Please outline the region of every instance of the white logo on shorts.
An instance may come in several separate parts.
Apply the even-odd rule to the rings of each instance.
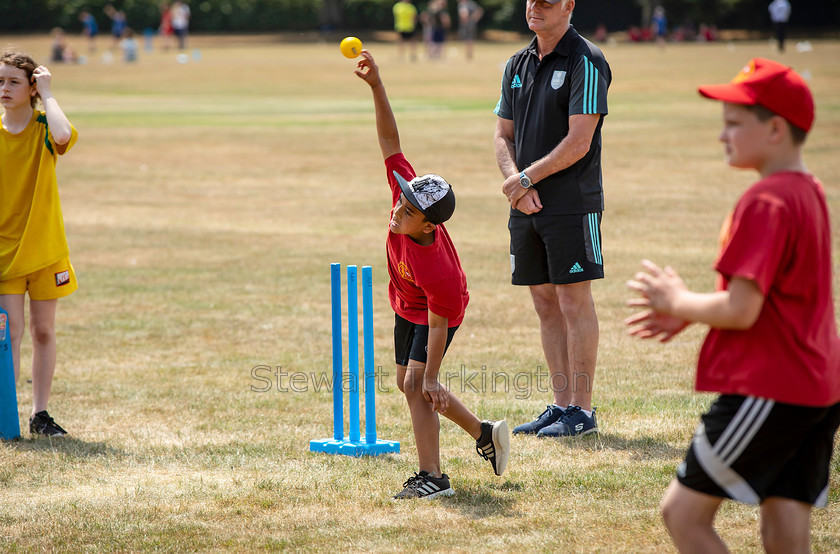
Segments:
[[[554,90],[558,90],[564,84],[567,71],[554,71],[551,81],[551,86]]]
[[[68,284],[70,280],[69,270],[61,272],[55,274],[55,278],[56,286],[62,286]]]
[[[515,271],[515,257],[512,253],[510,256],[511,270],[512,275]]]

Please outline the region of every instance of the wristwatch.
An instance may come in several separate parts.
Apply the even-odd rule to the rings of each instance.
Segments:
[[[519,174],[520,185],[524,188],[526,189],[530,189],[533,185],[530,179],[526,174],[524,170]]]

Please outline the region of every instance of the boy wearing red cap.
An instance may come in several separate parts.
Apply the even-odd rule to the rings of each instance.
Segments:
[[[373,94],[377,132],[393,201],[386,248],[389,274],[389,297],[395,316],[394,338],[398,388],[406,395],[411,417],[420,469],[403,484],[404,488],[394,499],[432,498],[454,494],[447,475],[441,472],[438,414],[442,414],[468,432],[476,441],[477,454],[491,463],[496,475],[503,475],[509,457],[509,433],[506,421],[482,421],[437,379],[444,355],[462,320],[469,300],[466,279],[459,257],[444,224],[454,213],[455,197],[450,185],[440,175],[428,174],[419,177],[402,152],[397,125],[376,64],[369,51],[363,50],[355,73],[369,85]]]
[[[840,423],[840,347],[833,306],[830,221],[823,187],[805,168],[800,152],[814,119],[814,101],[804,80],[789,67],[756,57],[728,84],[699,87],[702,96],[723,101],[724,126],[720,136],[730,166],[758,171],[761,179],[743,194],[721,233],[721,250],[714,267],[719,274],[717,293],[690,292],[672,267],[660,268],[648,260],[628,286],[642,295],[627,304],[646,308],[627,320],[632,335],[667,341],[694,321],[711,326],[699,355],[695,389],[721,393],[701,420],[685,460],[662,500],[663,519],[679,551],[723,552],[727,549],[713,527],[714,516],[725,497],[760,506],[762,543],[767,551],[809,552],[810,508],[825,506],[828,495],[829,471],[835,433]]]

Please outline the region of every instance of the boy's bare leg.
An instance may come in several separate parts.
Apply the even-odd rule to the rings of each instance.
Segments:
[[[666,527],[673,541],[679,552],[703,554],[724,553],[728,552],[727,548],[714,529],[713,524],[716,513],[723,500],[722,498],[701,493],[684,486],[674,479],[671,483],[662,500],[661,504],[662,516]]]
[[[422,387],[425,364],[411,360],[407,368],[403,366],[397,366],[397,375],[398,383],[403,385],[399,388],[405,395],[409,405],[419,462],[419,470],[426,471],[436,477],[441,475],[440,460],[439,437],[440,423],[438,413],[433,410],[432,404],[425,399],[422,392]],[[462,402],[450,391],[449,400],[449,407],[443,415],[467,431],[474,439],[479,440],[481,433],[481,423],[477,416],[464,406]]]
[[[11,295],[0,295],[0,306],[8,313],[9,319],[7,327],[10,334],[15,382],[18,379],[20,370],[20,354],[21,344],[25,326],[24,299],[24,294],[13,294]]]
[[[763,546],[768,553],[778,553],[797,554],[810,552],[810,525],[811,505],[790,499],[778,497],[770,497],[761,503],[761,534]]]
[[[481,420],[463,404],[451,390],[449,392],[449,406],[446,412],[441,414],[462,428],[477,441],[481,436]]]
[[[33,415],[46,409],[50,394],[56,363],[56,348],[55,319],[58,300],[30,300],[30,333],[33,345],[32,377],[33,385]]]
[[[409,366],[397,366],[397,378],[400,389],[404,394],[409,406],[416,446],[418,454],[419,470],[426,471],[436,477],[441,475],[439,447],[439,434],[440,424],[438,415],[433,409],[431,404],[425,400],[422,390],[423,371],[426,365],[409,360]]]

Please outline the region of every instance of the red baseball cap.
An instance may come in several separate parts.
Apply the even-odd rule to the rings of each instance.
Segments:
[[[760,105],[785,119],[795,126],[807,132],[811,129],[815,116],[815,110],[813,97],[804,79],[789,67],[774,61],[762,58],[753,58],[729,84],[700,86],[698,90],[700,94],[708,98],[742,105]]]

